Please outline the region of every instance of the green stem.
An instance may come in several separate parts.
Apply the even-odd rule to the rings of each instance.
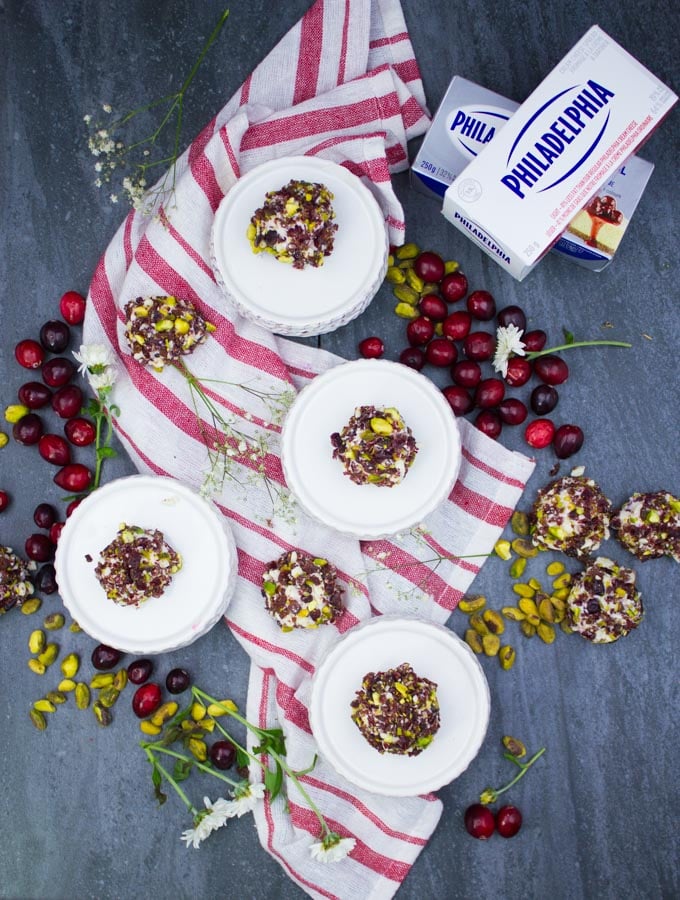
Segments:
[[[101,446],[101,429],[102,417],[99,413],[95,418],[96,426],[95,449],[96,458],[94,479],[93,480],[92,491],[98,488],[100,482],[101,470],[103,459],[99,453]]]
[[[195,814],[196,810],[186,794],[179,786],[170,774],[158,761],[148,747],[143,745],[149,762],[158,769],[166,780],[174,789],[192,814]]]
[[[526,773],[531,766],[545,753],[546,749],[544,746],[526,763],[522,763],[513,758],[515,762],[519,765],[521,770],[508,784],[501,788],[494,791],[497,796],[505,792],[517,783]]]
[[[281,757],[274,751],[270,749],[268,752],[272,757],[281,767],[295,785],[298,790],[318,819],[326,837],[332,833],[322,814],[302,784],[299,778]]]
[[[593,341],[582,341],[567,343],[546,349],[531,352],[525,355],[527,360],[532,360],[542,356],[566,350],[573,348],[591,346],[613,346],[627,348],[631,348],[632,344],[627,342],[608,340],[597,340]]]
[[[151,753],[159,752],[185,762],[190,762],[197,768],[204,772],[222,780],[232,787],[237,787],[240,783],[217,771],[195,759],[194,757],[190,757],[152,743],[153,744],[142,744],[147,749],[152,748]]]
[[[229,14],[228,8],[222,14],[217,24],[208,39],[178,93],[179,97],[184,94],[193,80],[208,51],[218,36]]]

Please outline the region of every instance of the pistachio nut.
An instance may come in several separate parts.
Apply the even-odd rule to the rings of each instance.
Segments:
[[[141,731],[146,735],[155,736],[161,733],[161,727],[154,725],[151,721],[147,720],[142,720],[139,726]]]
[[[512,562],[509,568],[509,573],[512,578],[519,578],[523,573],[526,567],[526,558],[520,556]]]
[[[62,661],[60,665],[61,671],[65,678],[74,678],[79,669],[80,663],[80,659],[76,653],[69,653]]]
[[[504,616],[510,620],[519,622],[523,621],[526,617],[524,613],[516,607],[508,606],[503,607],[501,611]]]
[[[559,561],[553,561],[546,566],[546,573],[550,576],[554,576],[561,575],[565,571],[565,567],[563,563]]]
[[[52,631],[61,629],[65,623],[65,617],[60,613],[52,613],[45,617],[43,624],[46,630]]]
[[[536,598],[539,616],[544,622],[551,623],[555,622],[554,612],[554,608],[549,597],[544,594],[537,593]]]
[[[95,674],[90,681],[90,688],[96,690],[111,687],[115,677],[113,673],[104,672]]]
[[[482,614],[482,618],[491,634],[499,635],[503,633],[505,629],[505,625],[502,617],[496,610],[487,609]]]
[[[225,699],[209,704],[207,711],[209,716],[216,717],[225,715],[229,712],[235,712],[239,710],[237,706],[231,699]]]
[[[101,689],[99,693],[97,702],[107,709],[111,708],[116,702],[120,694],[119,690],[112,686]]]
[[[572,634],[573,631],[569,622],[566,616],[559,624],[562,631],[567,634]]]
[[[194,721],[200,721],[206,716],[207,712],[206,707],[202,704],[195,700],[191,707],[191,716]]]
[[[42,600],[36,597],[32,597],[22,603],[21,610],[24,615],[29,615],[33,614],[39,610],[42,604]]]
[[[528,585],[536,591],[542,591],[543,589],[540,581],[533,577],[528,580]]]
[[[536,626],[532,624],[527,621],[520,622],[520,628],[524,635],[529,638],[533,637],[536,633]]]
[[[195,737],[190,737],[188,741],[188,748],[192,755],[200,762],[204,762],[207,760],[208,752],[206,742]]]
[[[420,249],[418,245],[414,243],[406,243],[397,248],[396,247],[395,255],[398,260],[415,259],[420,253]]]
[[[111,712],[99,702],[95,702],[92,707],[94,715],[99,725],[103,727],[106,727],[110,725],[113,719]]]
[[[502,739],[502,743],[506,750],[518,759],[524,757],[527,751],[525,745],[519,740],[509,735],[505,735]]]
[[[481,654],[483,651],[482,639],[479,633],[472,629],[467,629],[464,636],[465,641],[475,654]]]
[[[482,618],[480,613],[474,613],[469,617],[469,622],[472,629],[482,636],[489,634],[490,630],[485,622]]]
[[[171,701],[162,704],[150,717],[150,722],[156,726],[161,726],[175,715],[179,707],[178,703]]]
[[[534,546],[531,542],[521,537],[519,537],[512,541],[512,548],[517,555],[526,558],[532,558],[538,555],[538,548]]]
[[[567,588],[571,585],[572,580],[572,576],[569,572],[565,572],[554,580],[552,585],[554,590],[558,590],[562,589]]]
[[[571,592],[571,588],[562,588],[557,590],[553,590],[552,596],[563,601],[566,600]]]
[[[553,625],[541,621],[537,626],[537,635],[547,644],[553,644],[556,635]]]
[[[500,649],[500,638],[494,634],[487,634],[482,636],[482,642],[484,654],[488,656],[493,656],[497,655]]]
[[[452,260],[447,260],[444,264],[444,274],[450,274],[457,271],[460,267],[459,262]]]
[[[393,288],[393,293],[396,299],[411,306],[415,306],[419,302],[420,298],[419,292],[415,290],[408,284],[403,284],[397,285]]]
[[[33,703],[33,708],[40,712],[45,713],[52,713],[56,711],[56,707],[53,702],[47,699],[39,699]]]
[[[422,293],[425,283],[416,273],[414,268],[408,268],[405,273],[406,275],[406,283],[415,291],[420,295]]]
[[[60,681],[58,685],[58,690],[62,692],[70,692],[74,691],[76,687],[76,683],[71,679],[64,678]]]
[[[45,647],[46,639],[44,632],[38,629],[31,632],[28,642],[29,651],[34,654],[38,654],[42,652]]]
[[[400,302],[395,306],[394,311],[397,316],[407,319],[414,319],[418,317],[419,313],[418,309],[408,303]]]
[[[75,692],[75,700],[77,708],[81,710],[88,708],[90,701],[90,690],[87,684],[83,682],[76,683]]]
[[[118,670],[115,674],[112,685],[116,690],[121,691],[125,688],[128,682],[128,675],[126,669],[122,669]]]
[[[498,654],[500,664],[503,670],[509,670],[514,664],[516,657],[516,650],[510,645],[504,645],[500,647]]]
[[[504,560],[509,560],[511,557],[511,545],[510,541],[503,539],[499,539],[494,546],[494,551],[497,556]]]
[[[46,666],[38,659],[34,658],[30,658],[27,663],[29,668],[36,674],[40,675],[44,675],[46,670]]]
[[[512,586],[512,591],[521,597],[532,598],[536,591],[527,584],[523,583],[519,583]]]
[[[538,608],[534,599],[522,596],[518,602],[519,609],[527,616],[531,615],[538,616]]]
[[[511,526],[513,531],[520,536],[525,536],[529,534],[530,526],[528,515],[521,511],[517,510],[512,514],[511,521]]]
[[[39,711],[34,708],[29,711],[29,716],[31,721],[37,730],[42,731],[46,729],[47,725],[47,721],[43,713]]]
[[[480,595],[476,596],[464,597],[458,604],[458,609],[464,613],[467,614],[473,613],[483,609],[486,604],[486,597]]]
[[[81,627],[79,625],[76,621],[72,621],[69,627],[69,630],[74,633],[78,633],[82,631]]]
[[[45,696],[47,700],[51,701],[53,704],[58,705],[65,703],[67,699],[66,695],[62,692],[58,690],[49,691]]]
[[[386,280],[390,283],[396,285],[403,284],[406,278],[404,270],[403,270],[396,266],[393,265],[388,267],[386,274]]]

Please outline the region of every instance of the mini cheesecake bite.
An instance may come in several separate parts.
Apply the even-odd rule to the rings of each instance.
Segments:
[[[293,550],[283,554],[276,560],[269,563],[262,577],[262,593],[266,608],[284,632],[289,632],[296,628],[311,629],[336,621],[343,611],[342,590],[338,582],[338,574],[336,568],[324,558],[314,557],[300,550]]]
[[[342,431],[333,433],[330,438],[333,449],[332,457],[342,462],[344,473],[357,485],[372,484],[383,487],[393,487],[403,480],[415,459],[418,449],[414,436],[396,408],[380,408],[370,406],[359,406]]]
[[[627,634],[639,624],[643,616],[643,607],[640,595],[635,586],[635,571],[619,565],[606,557],[598,557],[590,566],[574,580],[567,602],[567,616],[571,628],[593,643],[610,643]]]
[[[680,499],[665,491],[659,491],[648,493],[635,493],[626,501],[613,518],[611,523],[618,539],[626,549],[642,561],[667,555],[680,563]]]
[[[0,545],[0,615],[16,605],[21,606],[33,591],[33,585],[29,579],[30,572],[35,568],[35,564],[25,562],[9,547]]]
[[[371,672],[365,675],[360,688],[351,704],[351,718],[369,744],[381,753],[389,753],[407,756],[416,756],[431,744],[440,726],[440,715],[436,683],[417,675],[408,663],[403,663],[398,667],[380,672]]]
[[[160,597],[171,583],[173,577],[182,567],[182,558],[166,541],[162,532],[156,529],[144,529],[138,526],[122,523],[116,536],[101,552],[99,561],[95,569],[95,575],[109,599],[121,606],[138,606],[150,599]]]
[[[541,549],[551,549],[576,557],[587,557],[599,548],[601,542],[609,537],[611,504],[594,481],[583,476],[566,476],[553,482],[539,491],[531,513],[532,535],[533,544]]]
[[[125,337],[135,360],[160,372],[165,365],[177,362],[181,356],[190,354],[200,344],[204,342],[215,327],[202,316],[191,302],[181,300],[172,296],[137,297],[125,304]]]

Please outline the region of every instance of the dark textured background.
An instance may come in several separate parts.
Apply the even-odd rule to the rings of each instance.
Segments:
[[[678,796],[678,567],[666,558],[637,566],[647,613],[641,628],[617,645],[598,647],[560,633],[553,647],[512,634],[519,653],[513,672],[502,673],[495,660],[484,660],[492,695],[492,720],[483,749],[466,774],[440,792],[446,808],[439,826],[399,893],[402,898],[651,898],[679,896],[677,824]],[[123,111],[176,88],[222,9],[218,2],[127,0],[0,0],[0,404],[12,403],[25,375],[13,361],[13,345],[58,313],[58,299],[68,288],[86,291],[92,270],[125,211],[93,186],[93,160],[85,148],[83,116],[107,100]],[[184,809],[171,798],[160,812],[151,798],[147,765],[136,745],[140,731],[124,696],[109,730],[98,729],[90,714],[59,709],[44,735],[33,730],[26,711],[57,675],[40,679],[26,669],[28,634],[60,601],[52,595],[33,618],[14,611],[0,620],[0,895],[4,898],[297,898],[303,895],[259,846],[251,818],[233,821],[197,851],[184,849],[178,834],[188,825]],[[579,337],[630,339],[632,351],[575,350],[567,357],[572,371],[554,418],[582,424],[587,442],[573,462],[584,464],[616,505],[634,490],[678,489],[678,177],[679,115],[677,108],[643,150],[657,168],[612,267],[598,275],[551,256],[522,284],[516,283],[440,217],[436,204],[410,191],[406,175],[394,180],[407,212],[408,238],[461,261],[472,286],[493,291],[500,307],[517,301],[555,343],[566,326]],[[405,13],[433,111],[455,72],[519,100],[523,99],[595,20],[588,2],[404,0]],[[307,0],[232,0],[230,21],[196,79],[186,108],[184,142],[190,140],[308,6]],[[669,0],[600,0],[596,21],[677,92],[679,49],[677,5]],[[514,840],[473,841],[462,829],[462,812],[484,786],[508,780],[511,766],[501,759],[499,736],[509,731],[534,750],[545,744],[548,753],[508,796],[524,810],[525,826]],[[0,452],[0,486],[12,492],[14,503],[0,518],[0,542],[22,549],[35,503],[60,497],[36,451],[13,444]],[[203,686],[244,701],[248,662],[226,628],[219,626],[193,646],[158,661],[161,671],[185,664]],[[384,288],[361,319],[322,339],[322,345],[353,359],[360,337],[383,334],[393,360],[404,344],[403,322],[392,315],[390,293]],[[492,559],[473,585],[498,608],[511,598],[505,564]],[[555,457],[543,450],[523,502],[525,508],[547,478]],[[60,643],[88,657],[93,641],[64,631]],[[505,428],[503,443],[522,450],[521,430]],[[106,469],[108,477],[132,471],[122,457]],[[603,549],[629,565],[634,559],[612,542]],[[465,617],[456,612],[450,626],[462,634]],[[527,573],[543,575],[544,556]]]

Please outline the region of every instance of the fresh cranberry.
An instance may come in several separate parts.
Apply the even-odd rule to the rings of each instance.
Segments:
[[[137,685],[142,684],[150,678],[153,670],[153,663],[149,658],[144,658],[133,661],[127,668],[127,673],[129,681]]]
[[[522,816],[520,811],[515,806],[507,805],[500,808],[497,812],[495,818],[496,829],[501,836],[505,838],[510,838],[517,834],[521,827],[522,823]]]
[[[555,426],[551,420],[543,418],[539,418],[534,420],[528,424],[525,430],[525,440],[532,448],[541,449],[546,447],[552,442],[555,432]]]
[[[59,320],[51,320],[43,324],[40,330],[40,342],[45,349],[54,353],[62,353],[68,346],[70,339],[70,330],[67,324]]]
[[[65,438],[55,434],[46,434],[41,437],[38,443],[38,449],[42,458],[55,465],[62,466],[68,465],[71,460],[71,454],[69,445]]]
[[[487,321],[493,318],[496,312],[496,306],[494,298],[488,291],[482,290],[478,290],[471,293],[467,299],[466,305],[468,310],[473,317],[479,320]]]
[[[451,375],[454,382],[458,385],[468,388],[475,387],[480,383],[482,372],[481,368],[477,362],[470,360],[461,360],[453,365],[451,369]]]
[[[47,503],[39,503],[36,507],[33,514],[33,518],[36,525],[40,528],[49,529],[57,519],[57,513],[53,506]]]
[[[425,350],[426,361],[435,366],[440,367],[451,365],[457,359],[457,350],[454,344],[448,338],[440,337],[431,341],[427,346]]]
[[[465,339],[463,345],[464,354],[469,359],[476,361],[490,360],[494,353],[495,347],[495,341],[492,335],[486,332],[471,332]]]
[[[475,392],[475,402],[478,407],[484,409],[498,406],[504,397],[505,387],[502,381],[496,378],[489,378],[481,381],[478,385]]]
[[[447,275],[442,279],[439,288],[441,294],[445,301],[450,304],[461,300],[466,296],[468,289],[468,282],[466,276],[461,272],[455,272]]]
[[[541,384],[534,388],[530,396],[530,404],[533,412],[540,416],[544,416],[552,411],[558,403],[559,395],[556,389],[549,385]]]
[[[152,714],[159,707],[162,697],[161,689],[158,684],[151,682],[147,682],[138,688],[133,697],[132,702],[132,707],[136,716],[140,718],[144,718]]]
[[[443,335],[453,340],[463,340],[470,332],[472,320],[471,314],[461,309],[450,314],[443,322]]]
[[[379,337],[373,336],[364,339],[359,343],[358,348],[362,357],[366,359],[376,359],[381,357],[384,353],[385,348],[382,340]]]
[[[534,330],[527,332],[522,336],[522,340],[525,346],[526,352],[537,352],[543,349],[547,340],[547,335],[545,331],[541,330]]]
[[[45,384],[52,388],[58,388],[67,384],[71,379],[75,372],[75,367],[71,361],[64,357],[55,357],[43,363],[42,370],[42,377]]]
[[[399,361],[403,364],[418,371],[422,369],[425,363],[425,356],[422,350],[417,347],[409,347],[400,352]]]
[[[184,668],[173,668],[168,674],[166,678],[166,686],[168,691],[173,694],[178,694],[183,692],[188,689],[191,683],[191,679],[189,674]]]
[[[483,409],[476,418],[474,424],[477,428],[489,437],[495,439],[499,436],[502,430],[502,422],[498,413],[492,409]]]
[[[14,423],[12,432],[15,440],[24,445],[35,445],[40,439],[43,432],[43,425],[42,421],[38,415],[34,413],[28,413],[21,418],[18,422]]]
[[[57,414],[62,418],[68,419],[78,415],[83,405],[83,394],[80,388],[75,385],[67,385],[58,389],[52,398],[52,407]]]
[[[113,669],[119,662],[121,658],[121,652],[115,648],[104,644],[99,644],[94,649],[91,656],[92,665],[97,669],[102,671]]]
[[[498,411],[501,418],[504,424],[513,425],[517,425],[523,423],[527,416],[528,412],[524,403],[518,399],[514,398],[506,398],[499,404]]]
[[[4,511],[9,505],[10,501],[10,496],[5,490],[0,490],[0,512]]]
[[[73,493],[80,493],[88,489],[92,479],[92,473],[89,468],[79,463],[70,463],[59,470],[53,480],[59,487]]]
[[[568,366],[564,360],[556,356],[546,355],[535,360],[533,364],[536,375],[545,383],[551,385],[557,385],[563,383],[568,378],[569,372]]]
[[[80,417],[76,417],[68,420],[65,424],[64,431],[69,441],[76,446],[82,447],[87,446],[94,442],[96,435],[96,429],[94,423],[87,419]]]
[[[455,385],[448,385],[441,390],[443,394],[450,406],[456,416],[462,416],[469,412],[474,406],[472,398],[465,388]]]
[[[78,497],[71,501],[66,508],[66,518],[70,517],[73,512],[80,504],[84,498]]]
[[[468,833],[475,838],[482,840],[486,840],[491,837],[495,829],[495,822],[493,814],[486,806],[476,803],[467,808],[464,815],[464,821],[465,827]]]
[[[505,378],[506,382],[513,387],[521,386],[528,382],[532,373],[531,363],[523,357],[512,357],[508,362],[507,372]]]
[[[558,458],[563,459],[567,458],[577,452],[583,444],[584,436],[582,429],[578,425],[566,424],[557,428],[553,440],[554,451]]]
[[[221,740],[213,743],[210,749],[210,758],[214,766],[221,770],[226,770],[232,767],[236,759],[236,748],[229,740]]]
[[[520,331],[524,332],[526,328],[526,317],[522,309],[516,305],[510,305],[500,310],[497,314],[497,322],[499,326],[506,327],[512,324],[516,326]]]
[[[58,585],[56,579],[56,572],[53,563],[45,563],[38,571],[35,577],[35,583],[36,589],[40,592],[48,595],[54,593],[58,590]]]
[[[438,254],[428,251],[424,251],[415,259],[414,266],[415,273],[424,281],[430,283],[434,283],[438,282],[444,277],[445,271],[445,265],[443,260]]]
[[[407,339],[412,346],[424,345],[434,336],[434,326],[431,320],[423,316],[419,317],[410,321],[407,326]]]
[[[29,369],[38,369],[43,363],[45,359],[45,351],[39,343],[31,339],[20,340],[15,347],[15,357],[18,363],[23,367]]]
[[[31,409],[38,409],[47,405],[52,397],[52,393],[46,385],[40,382],[27,382],[18,389],[18,397],[21,403]]]
[[[48,536],[44,534],[36,533],[31,535],[26,539],[25,546],[26,555],[32,560],[39,562],[47,562],[52,559],[54,551],[54,547]]]
[[[61,314],[68,324],[73,325],[81,324],[84,318],[86,302],[84,297],[76,291],[68,291],[61,297],[60,304],[60,310]]]
[[[58,543],[62,531],[64,527],[65,522],[56,522],[49,528],[49,537],[52,543],[56,546]]]
[[[428,294],[423,297],[419,304],[419,309],[422,314],[435,321],[442,321],[447,317],[448,311],[448,307],[442,298],[436,294]]]

